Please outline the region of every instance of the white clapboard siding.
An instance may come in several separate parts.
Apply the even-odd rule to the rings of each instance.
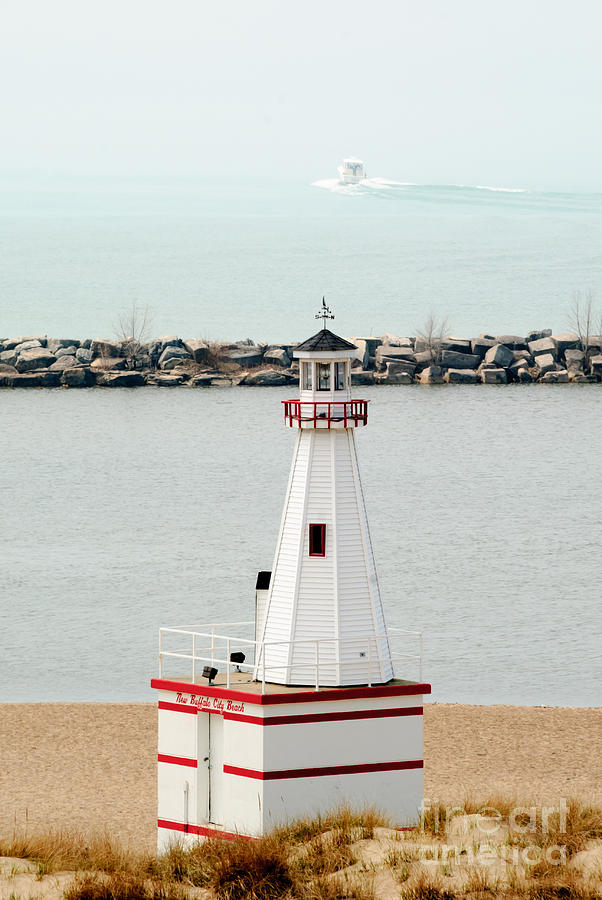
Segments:
[[[278,683],[304,685],[316,683],[316,641],[321,641],[319,648],[320,686],[361,684],[389,681],[393,676],[385,623],[356,456],[353,428],[326,430],[302,429],[298,431],[267,604],[263,636],[266,681]],[[309,523],[326,524],[326,556],[309,557]],[[263,662],[260,658],[259,678]]]

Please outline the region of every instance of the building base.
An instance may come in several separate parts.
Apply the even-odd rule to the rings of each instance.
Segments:
[[[322,815],[338,807],[378,809],[396,826],[410,826],[418,821],[423,798],[423,695],[430,693],[430,685],[395,681],[386,685],[348,688],[305,689],[268,685],[266,693],[246,676],[230,687],[153,678],[151,685],[159,691],[158,784],[158,843],[161,851],[174,842],[190,843],[217,834],[223,837],[260,837],[275,826],[303,817]]]

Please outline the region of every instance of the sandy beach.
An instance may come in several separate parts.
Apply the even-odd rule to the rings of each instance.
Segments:
[[[137,848],[153,848],[156,838],[156,707],[152,704],[82,703],[33,703],[29,704],[0,704],[0,834],[7,836],[16,828],[41,829],[71,827],[93,832],[106,828],[113,836]],[[485,801],[498,795],[549,804],[570,796],[602,805],[602,709],[431,704],[425,707],[425,798],[460,803],[467,797]]]

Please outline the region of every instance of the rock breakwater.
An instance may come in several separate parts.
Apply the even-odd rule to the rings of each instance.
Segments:
[[[184,339],[171,335],[144,344],[132,339],[124,340],[50,338],[44,335],[0,339],[0,387],[64,387],[68,388],[107,387],[201,387],[243,385],[258,386],[279,386],[298,383],[298,364],[293,358],[295,343],[269,344],[250,340],[209,343],[197,338]],[[352,384],[482,384],[487,385],[539,383],[554,384],[570,382],[588,384],[602,381],[602,335],[552,334],[551,329],[530,332],[527,336],[481,334],[475,338],[448,337],[440,339],[400,336],[390,333],[380,336],[349,338],[357,347],[357,357],[352,368]]]

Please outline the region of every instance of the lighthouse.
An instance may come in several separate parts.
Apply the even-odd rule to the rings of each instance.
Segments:
[[[368,424],[368,401],[352,398],[351,369],[357,347],[325,327],[332,314],[323,300],[321,330],[297,346],[293,354],[299,362],[299,397],[283,401],[284,423],[295,432],[293,456],[272,569],[258,573],[253,619],[244,622],[160,629],[159,676],[150,682],[158,691],[158,842],[160,850],[176,839],[193,840],[210,835],[257,837],[286,820],[321,814],[343,804],[356,809],[375,807],[400,826],[417,822],[423,798],[423,697],[431,688],[421,680],[421,636],[386,626],[355,445],[355,432]]]

